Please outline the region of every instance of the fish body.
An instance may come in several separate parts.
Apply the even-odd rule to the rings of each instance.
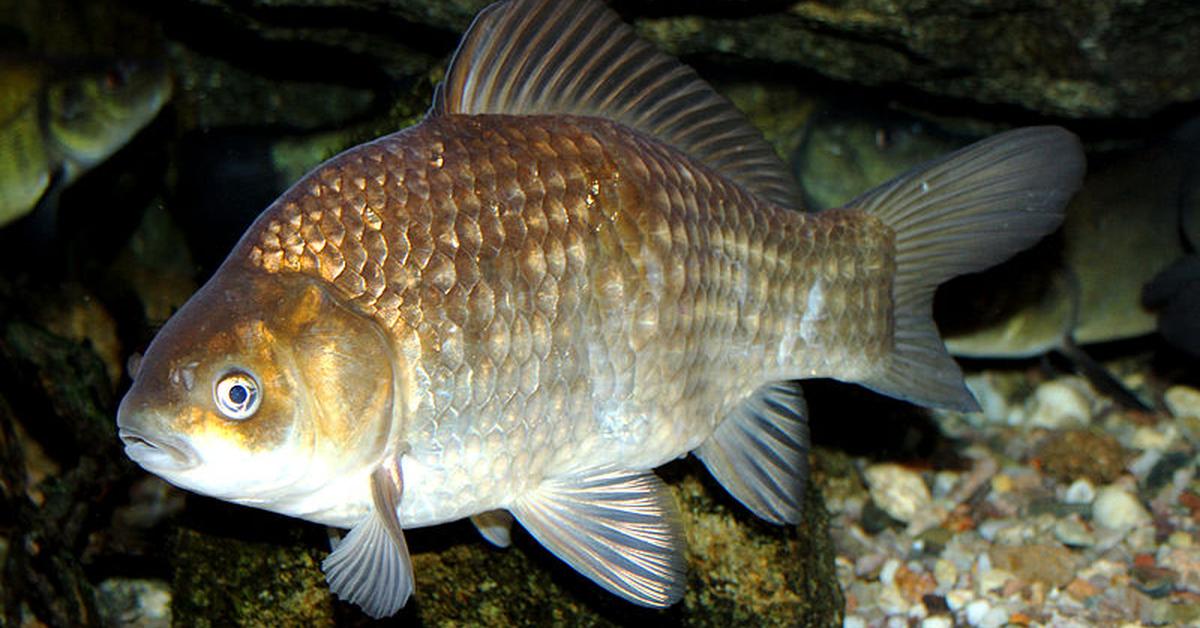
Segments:
[[[1015,131],[948,156],[861,196],[845,208],[810,215],[793,210],[796,189],[783,165],[736,111],[682,64],[653,51],[599,2],[516,0],[487,7],[465,37],[427,118],[416,126],[349,150],[303,177],[260,216],[215,275],[164,327],[148,349],[117,417],[127,452],[138,464],[187,489],[351,530],[323,564],[333,591],[377,617],[394,613],[407,599],[414,583],[402,529],[470,517],[488,540],[505,546],[513,517],[550,550],[603,587],[639,605],[669,606],[684,593],[682,532],[675,504],[652,468],[693,451],[732,494],[760,517],[779,524],[798,522],[808,446],[804,399],[792,379],[835,377],[920,403],[966,409],[975,405],[929,319],[932,291],[941,280],[998,262],[1058,226],[1062,207],[1082,176],[1082,158],[1073,135],[1051,128]]]
[[[415,526],[448,521],[507,505],[542,479],[604,464],[650,469],[698,447],[724,415],[762,382],[802,377],[863,379],[879,368],[891,345],[892,236],[879,220],[856,210],[807,215],[762,202],[679,152],[598,117],[443,116],[345,153],[306,177],[277,201],[233,254],[247,274],[298,273],[312,278],[379,327],[406,363],[406,424],[397,436],[411,447],[404,458],[405,478],[413,478],[402,502],[402,523]]]
[[[164,63],[124,60],[80,65],[48,62],[8,56],[0,58],[0,83],[6,88],[0,96],[0,226],[29,213],[50,191],[64,187],[117,151],[155,117],[172,92],[169,77]]]

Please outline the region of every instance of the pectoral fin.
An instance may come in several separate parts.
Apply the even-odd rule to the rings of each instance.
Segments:
[[[411,561],[398,516],[398,507],[402,493],[402,481],[398,461],[392,461],[373,472],[370,479],[374,508],[351,529],[350,533],[338,543],[334,550],[324,561],[322,566],[332,591],[340,598],[358,605],[369,615],[375,618],[390,616],[403,607],[413,590],[414,581]]]
[[[511,529],[513,517],[507,510],[492,510],[472,516],[471,520],[485,539],[497,547],[506,548],[511,545]]]
[[[547,480],[536,490],[520,499],[511,510],[516,518],[544,546],[584,575],[611,592],[642,606],[665,607],[677,602],[683,595],[685,582],[681,524],[673,498],[662,481],[650,471],[608,470],[575,477]]]

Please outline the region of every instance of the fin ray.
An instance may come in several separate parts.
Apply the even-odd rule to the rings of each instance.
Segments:
[[[601,117],[613,120],[674,146],[755,193],[781,206],[799,207],[800,192],[788,168],[740,111],[716,92],[691,69],[638,37],[632,28],[598,0],[511,0],[493,5],[482,11],[464,36],[436,96],[430,115],[494,113],[517,115],[557,114]]]
[[[385,465],[373,473],[371,481],[374,507],[336,546],[333,551],[321,564],[332,592],[342,599],[360,606],[364,612],[376,619],[393,615],[403,607],[413,592],[414,582],[411,560],[397,516],[397,509],[401,492],[397,465]]]
[[[802,515],[803,489],[808,475],[807,456],[809,447],[805,400],[797,384],[781,382],[761,387],[743,401],[718,426],[711,436],[694,452],[724,488],[760,518],[777,524],[798,523]]]
[[[547,480],[536,490],[520,499],[512,510],[517,519],[544,546],[578,571],[609,591],[639,605],[665,608],[681,599],[685,587],[682,529],[678,512],[671,494],[663,482],[650,471],[607,470],[570,478]]]
[[[861,383],[879,392],[916,403],[968,411],[979,407],[964,385],[960,366],[950,357],[932,319],[932,299],[938,285],[954,276],[983,270],[1012,256],[1057,228],[1063,220],[1065,205],[1081,184],[1085,166],[1079,140],[1060,127],[1029,127],[1002,133],[922,165],[858,197],[847,206],[872,213],[894,230],[896,238],[896,279],[893,287],[895,350],[885,371]]]

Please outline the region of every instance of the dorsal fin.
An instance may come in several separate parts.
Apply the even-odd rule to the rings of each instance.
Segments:
[[[613,120],[671,145],[769,201],[788,207],[798,206],[799,191],[789,171],[762,136],[730,102],[718,94],[690,68],[653,48],[599,0],[506,0],[483,9],[463,37],[429,115],[493,113],[516,115],[558,114],[600,117]]]

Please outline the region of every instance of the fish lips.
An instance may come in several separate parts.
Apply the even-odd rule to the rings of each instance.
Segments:
[[[161,436],[152,437],[135,429],[121,427],[118,434],[125,446],[125,455],[147,470],[155,473],[187,471],[200,463],[199,457],[191,447],[181,439]]]

